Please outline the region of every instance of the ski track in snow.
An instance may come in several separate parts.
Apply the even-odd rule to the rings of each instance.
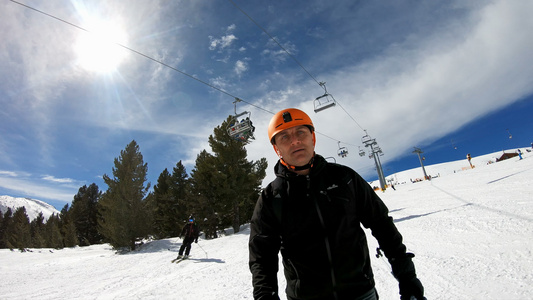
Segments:
[[[409,177],[422,172],[415,169],[410,172],[397,174],[398,182],[409,182],[396,185],[396,189],[378,193],[389,208],[409,250],[417,255],[414,260],[428,299],[533,299],[533,155],[526,153],[521,161],[516,158],[488,165],[480,163],[474,168],[455,173],[441,171],[441,176],[430,181],[410,183]],[[244,226],[240,233],[211,240],[201,240],[192,246],[191,258],[178,264],[171,263],[181,244],[181,239],[173,238],[149,242],[135,252],[118,255],[108,245],[68,248],[61,250],[37,249],[24,253],[4,249],[0,250],[0,299],[182,299],[186,300],[233,299],[253,299],[250,273],[248,269],[248,227]],[[390,273],[390,267],[385,258],[375,258],[377,242],[366,229],[378,293],[381,299],[399,299],[397,283]],[[286,300],[284,293],[285,282],[280,262],[279,282],[281,299]],[[440,165],[443,170],[453,164],[469,164],[465,161]]]

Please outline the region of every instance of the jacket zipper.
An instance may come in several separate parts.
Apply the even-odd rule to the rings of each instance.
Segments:
[[[330,266],[331,277],[333,289],[333,294],[335,299],[339,299],[336,290],[336,279],[333,266],[333,261],[332,256],[331,249],[324,220],[320,209],[317,201],[317,197],[312,197],[314,202],[319,219],[323,229],[324,229],[324,240],[328,257],[329,262],[331,267]],[[310,177],[311,176],[307,175],[307,194],[309,198],[309,196],[311,191],[310,190],[311,184]],[[329,200],[329,195],[328,198]]]

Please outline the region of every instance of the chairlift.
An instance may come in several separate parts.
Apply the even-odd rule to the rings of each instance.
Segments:
[[[366,145],[365,146],[371,141],[371,137],[367,134],[361,138],[362,143]],[[366,131],[365,132],[366,134]]]
[[[360,157],[364,157],[365,155],[365,151],[364,150],[360,148],[360,145],[359,148],[359,153]]]
[[[324,94],[321,96],[317,97],[314,101],[314,109],[315,113],[317,113],[324,110],[334,106],[336,105],[336,103],[332,96],[328,93],[325,86],[325,82],[321,82],[318,84],[324,88]]]
[[[235,97],[234,105],[235,115],[231,119],[227,128],[228,134],[233,138],[238,141],[244,142],[248,142],[250,139],[254,139],[253,133],[255,129],[251,120],[251,112],[245,111],[237,114],[236,106],[237,102],[243,101],[240,99]]]
[[[315,113],[317,113],[331,107],[335,106],[336,104],[334,100],[329,98],[331,95],[326,93],[326,94],[323,95],[318,97],[314,100],[314,109]]]
[[[339,147],[338,152],[337,151],[338,156],[343,158],[347,157],[348,153],[348,151],[346,147],[340,147],[340,140],[338,143]]]
[[[329,162],[329,160],[332,160],[334,164],[335,162],[336,164],[336,159],[333,157],[325,157],[325,160]]]

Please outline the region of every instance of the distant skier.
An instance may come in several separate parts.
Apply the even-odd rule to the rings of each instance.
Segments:
[[[519,159],[522,160],[522,153],[520,149],[518,149],[517,152],[519,156]]]
[[[183,228],[179,237],[183,238],[183,242],[180,248],[179,253],[177,259],[187,259],[190,253],[192,242],[198,243],[199,230],[195,222],[194,223],[194,218],[191,217],[188,222]],[[183,256],[184,250],[185,252],[185,256]]]
[[[474,169],[474,167],[471,162],[472,157],[471,156],[469,152],[467,155],[467,159],[472,169],[473,167]]]

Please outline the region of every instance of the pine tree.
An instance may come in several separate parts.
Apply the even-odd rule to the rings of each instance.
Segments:
[[[60,216],[60,230],[63,240],[63,247],[73,247],[79,245],[78,239],[76,235],[76,228],[72,220],[71,213],[69,209],[69,205],[67,203],[62,210]]]
[[[98,217],[98,211],[97,207],[99,198],[102,194],[99,190],[98,186],[93,182],[89,187],[85,185],[79,189],[72,202],[72,205],[69,211],[76,230],[77,238],[81,246],[85,246],[99,243],[102,241],[102,237],[98,231],[98,225],[97,221]]]
[[[217,231],[224,225],[219,212],[224,210],[225,202],[218,198],[218,194],[215,188],[215,183],[218,179],[217,172],[214,163],[215,157],[204,150],[197,156],[195,168],[191,171],[191,193],[189,205],[191,211],[196,217],[200,216],[200,222],[198,222],[207,239],[213,238],[217,238]]]
[[[214,134],[209,136],[209,144],[214,152],[214,156],[204,151],[197,158],[195,169],[191,175],[193,186],[194,196],[198,198],[198,206],[202,213],[206,215],[209,230],[213,230],[214,222],[218,222],[217,227],[233,226],[234,232],[238,232],[241,224],[248,220],[259,193],[261,181],[265,177],[267,164],[266,157],[256,162],[247,160],[247,152],[242,142],[234,139],[227,134],[226,127],[232,121],[230,117],[214,130]]]
[[[157,183],[154,187],[153,198],[154,204],[154,213],[153,217],[155,234],[157,238],[166,238],[171,236],[172,226],[171,220],[174,213],[174,204],[177,204],[172,194],[170,187],[171,176],[166,167],[159,177]]]
[[[99,212],[101,217],[99,220],[99,231],[115,249],[127,247],[131,250],[135,249],[137,240],[145,236],[149,233],[150,225],[148,224],[149,218],[147,208],[147,203],[144,198],[151,184],[144,186],[146,180],[147,166],[143,161],[143,157],[136,142],[133,140],[121,153],[119,158],[114,158],[113,179],[106,174],[103,177],[104,181],[108,186],[108,190],[103,194],[99,204]]]
[[[170,185],[171,190],[175,201],[173,209],[174,214],[171,220],[172,225],[171,236],[178,236],[181,232],[182,226],[187,220],[191,214],[189,202],[190,186],[190,182],[185,168],[180,160],[173,169]]]
[[[155,228],[155,223],[154,219],[155,215],[156,207],[155,199],[153,191],[148,193],[144,200],[145,204],[146,216],[146,222],[147,226],[146,231],[148,235],[151,235],[155,237],[157,236],[157,231]]]
[[[13,212],[12,210],[9,206],[3,217],[2,225],[0,229],[0,238],[1,236],[0,242],[1,248],[9,248],[8,243],[8,236],[13,224]]]
[[[0,249],[2,249],[7,248],[6,244],[4,240],[6,229],[8,226],[8,224],[11,220],[12,212],[10,208],[8,208],[5,214],[0,211]]]
[[[29,219],[26,213],[26,207],[22,206],[16,209],[13,215],[13,221],[11,225],[8,229],[6,235],[6,241],[7,247],[12,249],[17,248],[22,251],[26,248],[31,246],[31,239],[30,224]]]
[[[30,226],[32,242],[32,247],[37,248],[42,248],[46,247],[45,232],[45,228],[44,217],[42,212],[40,212],[37,217],[33,220],[31,221]]]
[[[47,248],[62,249],[63,247],[63,238],[60,231],[59,221],[59,216],[53,213],[48,219],[45,226],[45,234],[46,246]]]

